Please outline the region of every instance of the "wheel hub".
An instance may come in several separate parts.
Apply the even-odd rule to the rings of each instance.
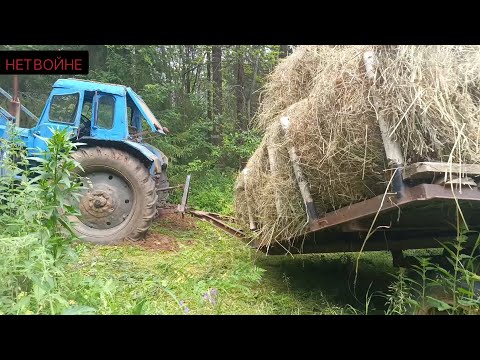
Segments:
[[[132,210],[133,202],[133,192],[127,182],[121,177],[109,172],[92,172],[86,175],[88,182],[87,190],[85,190],[80,202],[81,221],[87,226],[98,229],[109,229],[120,225],[128,216]]]
[[[107,188],[104,190],[98,189],[99,185],[95,190],[87,192],[82,199],[82,204],[85,209],[90,215],[98,218],[103,217],[114,211],[116,207],[116,205],[113,200],[115,196],[114,189],[107,186],[101,186]]]

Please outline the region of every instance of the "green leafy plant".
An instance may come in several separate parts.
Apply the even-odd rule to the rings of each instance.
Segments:
[[[395,281],[388,287],[390,292],[387,296],[387,302],[388,308],[385,315],[402,315],[406,313],[408,306],[410,302],[410,290],[407,284],[405,270],[406,269],[401,268],[397,276]]]
[[[412,266],[413,274],[407,276],[406,269],[400,269],[395,282],[389,287],[390,293],[386,295],[388,307],[387,314],[404,314],[408,313],[429,314],[441,312],[449,314],[480,314],[480,283],[478,253],[480,242],[480,235],[473,244],[468,240],[472,235],[465,226],[459,226],[458,233],[455,241],[443,244],[444,253],[447,264],[435,262],[430,257],[415,257],[418,264]]]
[[[66,131],[53,131],[53,137],[44,140],[47,145],[48,151],[39,151],[37,157],[27,157],[27,151],[11,128],[8,138],[2,140],[2,152],[7,155],[3,160],[2,165],[7,175],[0,178],[0,227],[2,231],[0,235],[0,314],[35,314],[84,313],[88,309],[77,304],[70,296],[74,287],[78,285],[78,278],[65,270],[67,265],[76,260],[75,252],[70,244],[76,239],[69,221],[69,216],[78,214],[74,203],[78,199],[80,188],[80,179],[75,178],[74,169],[79,165],[70,157],[76,146],[69,140],[70,134]],[[37,162],[36,166],[29,168],[30,162]],[[84,278],[82,284],[89,280]]]

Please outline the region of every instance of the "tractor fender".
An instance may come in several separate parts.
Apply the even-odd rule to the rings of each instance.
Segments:
[[[168,159],[162,151],[161,151],[157,148],[149,144],[142,144],[143,146],[149,150],[158,157],[161,158],[162,162],[161,164],[162,168],[162,170],[165,170],[167,168],[168,164]]]
[[[162,172],[162,170],[166,165],[163,157],[156,154],[143,144],[142,144],[127,140],[107,140],[88,137],[83,137],[77,141],[86,147],[96,146],[119,149],[125,151],[141,161],[150,172],[152,174],[157,174]]]

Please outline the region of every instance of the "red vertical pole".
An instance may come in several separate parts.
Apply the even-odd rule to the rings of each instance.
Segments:
[[[14,74],[13,83],[13,88],[14,92],[13,97],[10,103],[10,106],[9,111],[12,116],[15,116],[16,120],[15,122],[17,127],[19,126],[20,122],[20,111],[21,107],[20,106],[19,93],[19,89],[18,76]]]

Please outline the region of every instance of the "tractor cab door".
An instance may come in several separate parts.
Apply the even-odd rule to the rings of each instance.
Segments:
[[[91,136],[98,139],[113,139],[111,132],[114,130],[115,109],[116,101],[115,96],[111,94],[106,94],[99,92],[95,92],[93,99],[93,106],[92,111],[93,115],[92,124],[92,131]]]
[[[126,138],[127,134],[126,111],[126,106],[124,97],[98,91],[85,91],[83,100],[78,133],[78,138],[92,138],[104,140],[122,140]]]
[[[74,133],[77,131],[80,118],[80,108],[79,104],[83,103],[83,93],[69,89],[65,89],[57,88],[52,91],[46,106],[38,123],[37,126],[31,129],[32,135],[31,141],[28,146],[36,150],[38,148],[45,150],[48,148],[45,142],[42,138],[50,138],[55,130],[62,130],[66,128],[71,129]]]
[[[165,135],[163,128],[154,115],[148,107],[140,96],[134,92],[131,88],[127,88],[127,92],[130,98],[133,102],[137,108],[138,112],[136,112],[137,116],[140,115],[144,118],[150,127],[152,131]]]

